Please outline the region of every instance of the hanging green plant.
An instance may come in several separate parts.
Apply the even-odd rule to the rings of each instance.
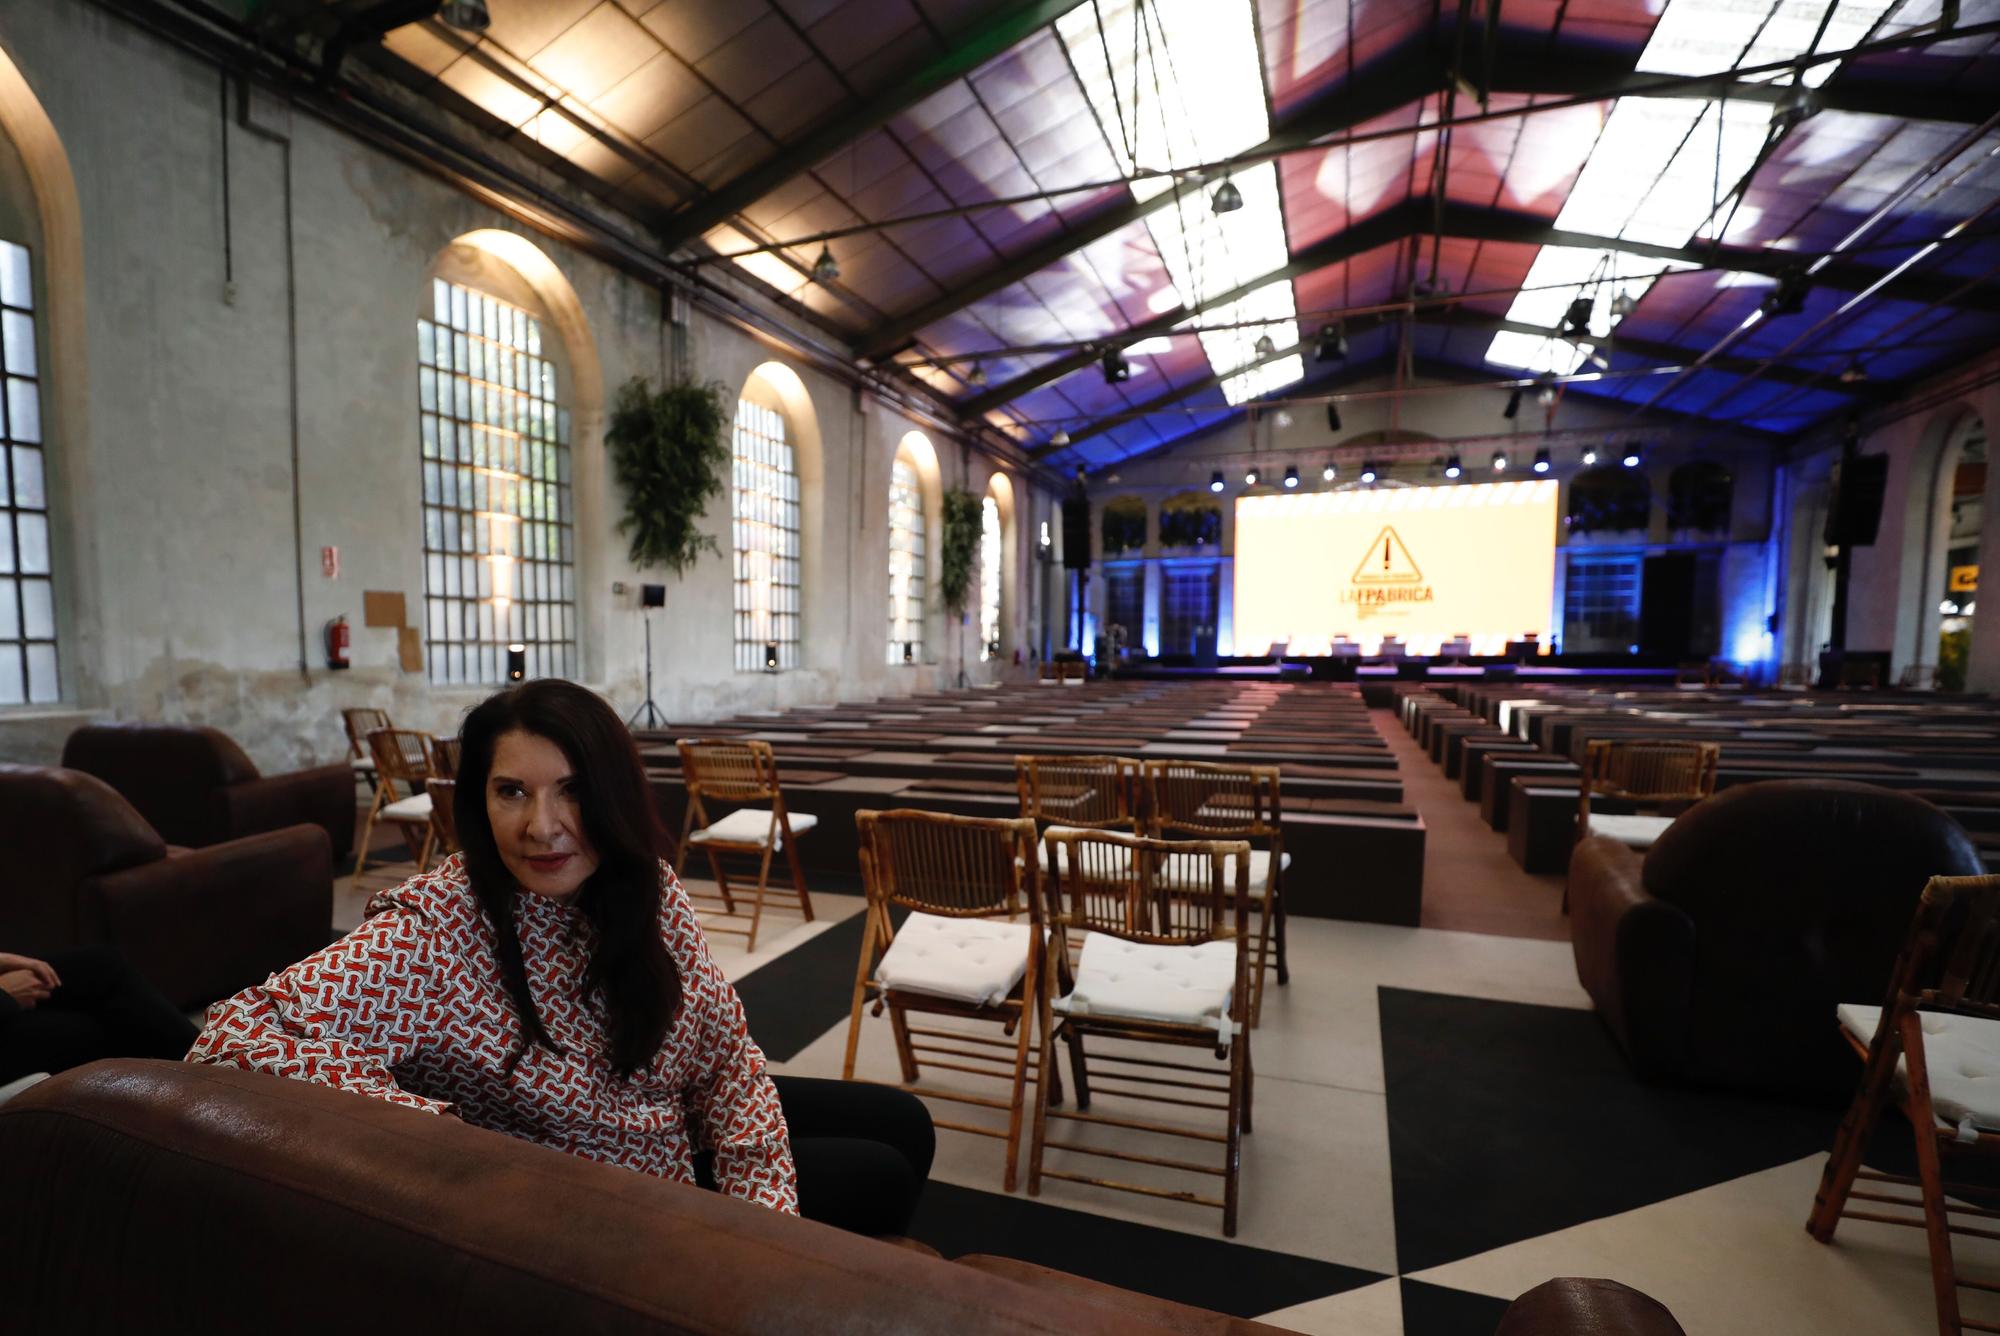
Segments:
[[[671,385],[655,390],[649,381],[635,377],[619,389],[605,434],[614,476],[626,495],[626,510],[616,529],[630,536],[630,559],[637,568],[664,567],[683,574],[704,551],[719,555],[717,540],[696,527],[709,501],[722,493],[730,460],[728,400],[720,383]]]
[[[943,526],[939,590],[944,608],[949,612],[963,614],[970,588],[972,569],[980,538],[981,504],[979,496],[965,489],[954,489],[944,493],[942,511]]]

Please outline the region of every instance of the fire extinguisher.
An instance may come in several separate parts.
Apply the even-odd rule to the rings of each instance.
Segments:
[[[340,615],[324,624],[323,633],[328,669],[348,669],[350,665],[347,655],[350,639],[350,631],[345,615]]]

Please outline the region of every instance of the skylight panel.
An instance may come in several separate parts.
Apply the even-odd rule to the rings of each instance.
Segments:
[[[1727,208],[1729,195],[1756,161],[1770,128],[1770,110],[1759,102],[1625,97],[1615,102],[1588,160],[1555,224],[1559,229],[1663,246],[1685,246]],[[1823,34],[1818,31],[1829,0],[1669,0],[1635,68],[1644,73],[1702,75],[1850,47],[1866,39],[1895,0],[1839,0]],[[1618,267],[1643,271],[1678,267],[1610,251],[1554,254],[1569,248],[1543,247],[1523,286],[1576,285],[1518,294],[1508,318],[1554,330],[1580,295],[1595,297],[1592,333],[1608,333],[1607,299],[1622,288],[1636,302],[1653,280],[1597,281]],[[1568,341],[1502,332],[1488,345],[1488,362],[1569,375],[1584,358]],[[1831,76],[1838,64],[1830,62],[1807,69],[1802,80],[1815,87]]]
[[[1231,157],[1266,140],[1269,130],[1251,0],[1104,0],[1071,10],[1056,25],[1093,110],[1123,170],[1174,170]],[[1276,164],[1264,163],[1232,176],[1244,207],[1218,215],[1209,206],[1214,184],[1157,177],[1131,183],[1133,196],[1143,202],[1178,189],[1179,198],[1147,216],[1148,229],[1179,305],[1190,310],[1242,289],[1288,261]],[[1203,314],[1204,323],[1262,322],[1251,327],[1201,334],[1203,349],[1231,404],[1302,378],[1303,360],[1292,356],[1252,368],[1260,336],[1283,348],[1298,343],[1295,298],[1290,281],[1272,282]]]

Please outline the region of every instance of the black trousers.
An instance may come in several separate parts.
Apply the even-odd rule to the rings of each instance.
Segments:
[[[798,1184],[799,1207],[802,1217],[858,1233],[880,1236],[905,1234],[927,1177],[935,1150],[935,1133],[928,1110],[918,1098],[902,1090],[853,1082],[773,1075],[773,1079],[787,1123]],[[698,1182],[713,1188],[712,1157],[704,1152],[694,1158]]]
[[[63,984],[32,1009],[10,1007],[0,1015],[0,1084],[34,1072],[58,1072],[102,1058],[119,1057],[181,1059],[197,1036],[197,1028],[144,980],[111,948],[95,945],[47,957]]]

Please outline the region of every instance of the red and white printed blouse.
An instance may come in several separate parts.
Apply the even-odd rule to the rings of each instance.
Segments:
[[[714,1154],[714,1175],[721,1192],[788,1213],[796,1213],[796,1184],[786,1125],[761,1051],[748,1034],[741,1002],[713,958],[677,876],[661,862],[661,933],[681,976],[682,1007],[649,1070],[621,1080],[610,1070],[604,1001],[581,987],[594,932],[586,916],[568,904],[517,891],[514,916],[529,988],[545,1029],[564,1052],[529,1046],[510,1078],[501,1069],[523,1034],[494,952],[495,935],[456,855],[437,867],[373,898],[365,923],[330,947],[213,1007],[187,1061],[231,1064],[354,1091],[427,1112],[453,1111],[467,1123],[676,1181],[693,1182],[690,1135]]]

